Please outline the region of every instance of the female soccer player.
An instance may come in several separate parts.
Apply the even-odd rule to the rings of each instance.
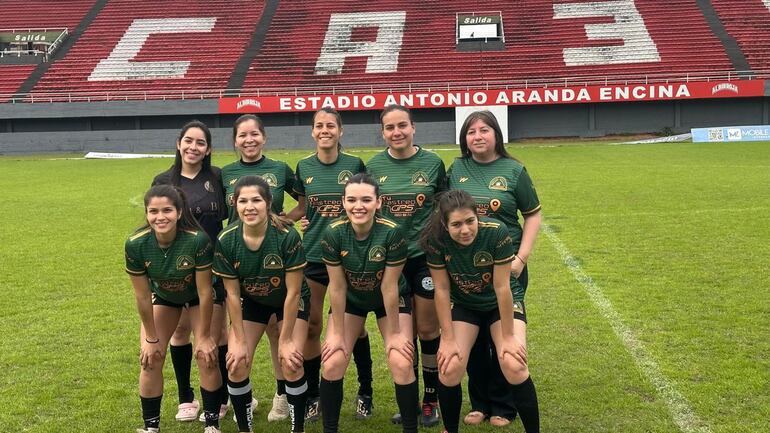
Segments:
[[[271,210],[278,215],[284,215],[284,192],[288,193],[297,199],[293,189],[294,173],[285,162],[271,159],[263,153],[267,138],[263,122],[258,116],[247,114],[237,118],[233,125],[233,145],[240,156],[239,160],[225,166],[222,170],[222,182],[224,186],[229,214],[229,223],[235,222],[239,218],[233,201],[235,185],[242,176],[251,175],[257,175],[265,179],[270,187],[273,199]],[[271,422],[286,419],[289,415],[285,383],[278,358],[278,348],[279,330],[273,318],[266,331],[270,344],[272,361],[276,383],[276,391],[273,398],[272,406],[266,418]],[[288,217],[296,221],[299,217],[290,212]]]
[[[511,272],[518,280],[518,289],[514,294],[516,327],[524,340],[526,335],[526,318],[524,298],[528,283],[528,274],[526,264],[532,250],[541,222],[540,204],[531,180],[524,166],[508,154],[504,146],[502,131],[494,115],[488,111],[478,111],[469,115],[462,126],[459,137],[461,154],[449,169],[449,188],[461,189],[470,193],[476,201],[478,214],[495,218],[505,223],[508,228],[516,255],[511,264]],[[515,416],[516,410],[512,403],[512,396],[506,393],[504,378],[498,362],[489,347],[489,336],[482,330],[479,340],[472,351],[468,367],[469,379],[469,388],[472,410],[463,420],[469,424],[478,424],[491,414],[490,423],[496,426],[506,426]],[[523,216],[523,227],[519,224],[518,213]]]
[[[210,332],[213,305],[211,276],[212,248],[208,236],[192,216],[182,193],[171,185],[156,185],[145,194],[144,203],[147,223],[127,239],[125,246],[126,270],[130,276],[141,321],[140,336],[140,373],[139,384],[144,426],[138,433],[158,433],[160,422],[160,409],[163,390],[163,377],[162,372],[167,346],[183,309],[188,308],[195,335],[195,357],[198,364],[206,425],[204,433],[218,433],[220,400],[218,394],[222,381],[218,367],[216,346]]]
[[[183,126],[176,141],[176,154],[174,163],[171,168],[155,177],[151,185],[170,184],[181,189],[186,197],[190,213],[198,222],[213,242],[222,228],[222,222],[226,217],[226,209],[220,176],[220,169],[211,165],[212,142],[210,130],[204,123],[194,120]],[[193,348],[190,341],[191,325],[187,309],[183,309],[176,329],[170,341],[169,349],[178,387],[179,404],[176,419],[180,421],[191,421],[198,418],[199,404],[190,385],[190,377]],[[214,302],[211,334],[218,345],[218,356],[220,373],[224,379],[227,373],[224,358],[227,351],[227,337],[224,305],[224,287],[217,277],[214,281]],[[228,396],[226,386],[220,388],[220,418],[224,417],[228,409]],[[199,420],[205,421],[203,412]]]
[[[350,177],[344,188],[343,202],[346,215],[328,226],[320,243],[329,278],[328,290],[330,294],[331,312],[322,351],[323,375],[321,382],[321,399],[324,433],[336,433],[343,396],[343,380],[353,347],[364,326],[368,313],[374,310],[379,328],[384,340],[387,363],[395,385],[396,400],[403,418],[403,431],[413,433],[417,431],[418,386],[411,364],[413,359],[411,304],[406,281],[402,273],[406,258],[407,245],[402,233],[395,222],[375,215],[381,204],[377,183],[367,174],[361,173]]]
[[[297,208],[301,214],[304,232],[303,243],[308,263],[305,269],[305,276],[311,291],[311,306],[308,341],[305,348],[305,369],[308,379],[308,399],[306,417],[308,421],[317,421],[320,417],[319,394],[319,379],[321,363],[321,350],[322,312],[326,290],[329,280],[326,267],[323,263],[320,241],[324,231],[330,222],[342,215],[343,207],[341,199],[345,183],[355,174],[365,170],[364,164],[360,158],[341,152],[340,139],[343,133],[341,117],[335,109],[323,108],[314,113],[311,135],[316,143],[316,152],[298,162],[295,172],[296,179],[294,184],[295,192],[299,195]],[[356,399],[356,419],[366,419],[372,416],[372,363],[368,335],[364,330],[354,346],[353,353],[358,372],[359,388]]]
[[[228,310],[231,322],[231,332],[227,363],[229,375],[228,388],[240,432],[252,432],[252,394],[249,380],[254,352],[271,318],[275,315],[280,331],[278,350],[281,369],[286,381],[285,387],[292,416],[292,432],[304,432],[305,384],[302,349],[307,337],[309,305],[309,290],[305,284],[302,271],[305,261],[301,240],[291,220],[279,217],[270,211],[273,200],[269,184],[260,176],[243,176],[235,183],[233,199],[239,220],[229,225],[219,236],[215,251],[214,272],[225,280]]]
[[[511,261],[516,259],[512,240],[504,223],[490,218],[476,216],[476,200],[463,190],[449,190],[437,199],[437,210],[432,216],[421,238],[421,245],[425,250],[435,287],[435,300],[442,336],[437,358],[439,369],[439,398],[445,430],[449,433],[458,433],[462,397],[461,381],[466,371],[469,353],[481,329],[488,329],[496,348],[496,352],[506,383],[527,433],[539,432],[539,415],[536,392],[528,371],[525,335],[520,330],[521,320],[515,320],[515,294],[518,288],[518,281],[511,277]]]
[[[436,356],[439,344],[439,328],[433,300],[433,285],[425,260],[424,252],[418,247],[418,239],[433,208],[433,198],[435,194],[445,189],[446,176],[444,163],[439,156],[413,144],[415,128],[409,108],[398,105],[390,105],[381,112],[382,135],[388,148],[372,157],[367,164],[367,171],[379,184],[382,200],[382,216],[394,221],[404,230],[408,245],[407,250],[408,258],[403,271],[413,296],[414,316],[421,349],[424,391],[420,421],[423,426],[433,426],[439,422],[438,408],[436,391],[438,379]],[[393,423],[401,423],[401,417],[399,413],[392,418]],[[415,355],[414,371],[417,378],[418,363]],[[412,344],[418,345],[416,337]]]

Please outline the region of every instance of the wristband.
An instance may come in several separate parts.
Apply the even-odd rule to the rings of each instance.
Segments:
[[[150,344],[154,344],[159,342],[159,338],[155,338],[157,339],[153,341],[151,341],[146,338],[145,339],[146,343]]]
[[[527,262],[523,260],[520,256],[516,255],[514,255],[515,258],[519,260],[525,265],[527,264]]]

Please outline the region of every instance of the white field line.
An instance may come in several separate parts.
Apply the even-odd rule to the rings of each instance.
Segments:
[[[643,216],[652,216],[681,215],[704,214],[736,212],[738,213],[749,212],[765,212],[768,210],[768,206],[753,206],[755,207],[735,208],[718,208],[677,210],[653,212],[640,211],[638,212],[626,212],[614,213],[610,212],[598,213],[584,213],[579,215],[580,218],[615,218]]]
[[[651,382],[658,394],[665,402],[674,422],[683,433],[711,433],[710,427],[702,420],[695,413],[687,400],[664,375],[656,362],[630,328],[626,326],[602,290],[582,268],[574,257],[548,224],[543,223],[540,228],[554,246],[560,255],[562,260],[599,310],[603,317],[608,321],[614,332],[624,345],[639,369]]]

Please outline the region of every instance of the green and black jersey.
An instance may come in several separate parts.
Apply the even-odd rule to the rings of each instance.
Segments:
[[[215,249],[213,269],[215,274],[225,279],[238,279],[242,297],[275,308],[281,308],[284,304],[287,292],[285,273],[303,269],[306,264],[302,243],[298,232],[292,227],[281,229],[270,223],[267,228],[264,239],[258,250],[250,250],[243,241],[243,222],[237,221],[226,228],[220,233]],[[309,296],[309,290],[303,278],[300,297]]]
[[[133,276],[147,275],[151,289],[155,295],[169,302],[177,304],[184,304],[198,298],[195,272],[208,269],[212,266],[213,256],[213,250],[208,235],[203,231],[186,231],[178,230],[175,239],[168,248],[163,249],[158,245],[156,237],[151,228],[144,228],[139,230],[130,236],[125,243],[126,272]]]
[[[303,241],[308,262],[322,263],[322,256],[320,241],[327,226],[334,220],[344,215],[344,209],[342,203],[342,196],[345,184],[350,177],[365,170],[364,162],[358,157],[340,152],[336,161],[330,164],[325,164],[318,159],[317,154],[311,155],[299,161],[295,171],[296,178],[294,184],[294,190],[298,195],[306,197],[306,217],[309,221],[309,225],[304,234]]]
[[[381,289],[381,284],[386,266],[396,266],[405,264],[407,248],[406,242],[397,224],[392,221],[377,216],[369,236],[363,240],[357,240],[351,222],[344,216],[328,226],[320,243],[322,247],[324,263],[331,266],[342,266],[345,274],[347,283],[346,298],[348,303],[365,311],[372,311],[384,306]],[[403,274],[399,274],[398,291],[402,296],[408,293],[408,286]]]
[[[448,186],[452,189],[461,189],[471,194],[476,202],[478,214],[482,216],[488,216],[504,222],[508,228],[514,244],[514,251],[518,251],[522,235],[522,229],[518,219],[518,212],[525,216],[537,212],[540,208],[540,204],[537,194],[530,178],[524,166],[516,160],[501,157],[491,163],[481,163],[474,161],[472,157],[456,158],[448,171]]]
[[[443,240],[444,246],[431,244],[426,252],[427,264],[430,268],[446,270],[449,276],[451,301],[466,308],[479,311],[488,311],[499,307],[493,283],[494,265],[509,263],[514,259],[515,252],[511,238],[504,223],[490,218],[479,217],[477,236],[471,245],[463,246],[453,241],[447,233]],[[512,294],[515,301],[522,301],[525,293],[512,274],[510,280]]]
[[[227,165],[221,169],[222,182],[225,192],[229,215],[229,224],[238,220],[238,214],[233,202],[235,184],[242,176],[251,175],[261,176],[270,186],[273,199],[271,209],[275,214],[281,214],[284,210],[284,192],[294,196],[294,174],[289,166],[284,162],[271,159],[264,155],[257,162],[247,163],[240,160]]]
[[[415,257],[424,254],[417,244],[420,234],[425,226],[433,208],[433,199],[435,194],[446,189],[446,176],[445,165],[439,156],[433,152],[418,148],[417,153],[408,159],[397,159],[392,157],[387,149],[377,154],[368,161],[366,167],[367,171],[378,182],[383,203],[381,210],[383,216],[396,222],[404,231],[408,244],[408,257]]]

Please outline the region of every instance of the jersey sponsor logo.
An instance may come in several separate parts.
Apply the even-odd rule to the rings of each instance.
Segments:
[[[495,212],[499,209],[501,205],[501,201],[497,199],[491,199],[490,202],[489,206],[492,211]]]
[[[307,185],[311,184],[313,182],[314,178],[315,177],[311,176],[305,179],[304,183]]]
[[[422,288],[426,291],[434,291],[435,287],[433,281],[431,277],[424,277],[421,282],[421,284]]]
[[[385,182],[387,180],[388,176],[380,176],[378,180],[379,183],[381,184]]]
[[[255,297],[266,297],[277,288],[271,284],[270,278],[258,276],[259,277],[245,278],[241,284],[242,289],[248,294]]]
[[[420,193],[416,195],[415,200],[417,202],[418,206],[422,207],[424,203],[426,198],[425,194]]]
[[[488,252],[484,251],[480,251],[475,254],[473,258],[473,262],[474,266],[479,267],[484,267],[488,266],[493,263],[493,259],[492,255]]]
[[[177,257],[176,264],[176,269],[179,270],[188,270],[194,268],[195,264],[194,260],[191,257],[184,255]]]
[[[386,256],[386,252],[385,248],[379,245],[376,245],[370,249],[368,253],[368,257],[369,261],[376,262],[380,262],[385,260]]]
[[[276,276],[270,278],[270,282],[273,286],[274,287],[279,287],[281,283],[281,278]]]
[[[210,181],[206,181],[204,184],[204,189],[208,192],[214,192],[214,189]]]
[[[270,187],[275,187],[278,185],[278,181],[275,175],[271,173],[266,173],[261,176],[266,182],[267,182]]]
[[[339,217],[343,210],[341,201],[341,197],[336,199],[323,199],[317,196],[309,196],[308,199],[309,204],[323,217],[331,218],[335,218]]]
[[[459,179],[459,183],[464,183],[468,180],[470,179],[467,177],[460,177]]]
[[[507,185],[507,181],[504,177],[500,176],[495,176],[497,177],[492,178],[489,184],[488,188],[493,190],[506,191],[508,186]]]
[[[345,270],[346,277],[350,288],[356,291],[367,292],[374,291],[379,284],[382,277],[382,270],[375,274],[371,272],[352,272],[348,270]]]
[[[478,274],[472,274],[450,273],[450,276],[459,290],[466,294],[476,294],[481,293],[486,282],[481,281]]]
[[[416,171],[412,176],[412,183],[413,185],[424,186],[428,185],[428,177],[425,173],[421,171]]]
[[[482,279],[485,283],[489,283],[491,281],[492,275],[492,274],[488,272],[482,274]]]
[[[346,170],[342,170],[338,175],[337,182],[338,184],[342,184],[344,185],[353,175],[352,171]]]
[[[193,273],[186,275],[183,279],[163,280],[157,281],[153,281],[153,283],[157,289],[168,292],[183,292],[193,280]]]
[[[281,257],[275,254],[267,254],[263,260],[263,269],[283,269],[284,265]]]

